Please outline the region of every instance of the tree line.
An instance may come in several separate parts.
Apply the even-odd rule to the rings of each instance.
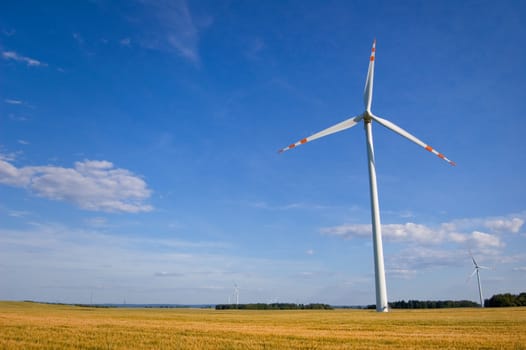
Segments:
[[[507,307],[522,306],[526,306],[526,292],[515,295],[510,293],[500,294],[493,295],[490,299],[486,299],[484,303],[486,307]]]
[[[442,300],[436,301],[428,300],[424,301],[418,300],[400,300],[402,301],[389,302],[389,307],[393,309],[424,309],[447,308],[472,307],[480,307],[480,304],[472,301],[466,300],[455,301],[451,300]],[[490,299],[485,299],[484,304],[485,307],[505,307],[526,306],[526,291],[517,295],[509,293],[499,294],[493,295]],[[375,309],[377,305],[368,305],[366,309]]]
[[[389,302],[389,307],[393,309],[424,309],[447,308],[474,307],[479,306],[479,304],[472,301],[466,300],[455,301],[451,300],[440,300],[436,301],[428,300],[424,301],[418,300],[410,300],[406,301],[402,300],[402,301]],[[368,308],[375,309],[377,305],[369,305]]]
[[[216,310],[242,309],[243,310],[323,310],[331,310],[334,308],[327,304],[316,303],[306,304],[284,303],[273,303],[269,304],[261,303],[253,303],[251,304],[219,304],[215,306]]]

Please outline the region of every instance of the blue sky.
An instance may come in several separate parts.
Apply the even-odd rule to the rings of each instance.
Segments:
[[[490,270],[481,271],[484,294],[526,291],[526,169],[525,122],[526,60],[526,5],[521,1],[319,1],[99,1],[42,3],[36,1],[2,2],[0,10],[0,299],[75,302],[181,303],[224,303],[232,295],[234,284],[239,286],[240,302],[322,302],[334,304],[371,304],[375,302],[365,138],[361,125],[279,155],[276,150],[363,111],[363,90],[372,40],[377,39],[373,112],[395,123],[441,151],[459,165],[455,168],[379,125],[373,124],[389,300],[414,299],[478,299],[475,280],[466,281],[473,269],[469,251]]]

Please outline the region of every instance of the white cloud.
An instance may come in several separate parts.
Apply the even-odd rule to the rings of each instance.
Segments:
[[[478,228],[485,228],[497,233],[504,233],[508,232],[515,233],[519,232],[523,224],[526,217],[526,213],[521,213],[517,214],[513,214],[506,216],[482,218],[469,218],[453,220],[449,222],[441,224],[443,229],[449,231],[461,231],[472,230]]]
[[[392,239],[397,240],[408,240],[420,242],[426,242],[430,243],[439,242],[442,238],[442,234],[423,225],[409,222],[405,224],[391,224],[383,226],[383,235]]]
[[[382,235],[386,240],[407,242],[423,244],[434,244],[453,243],[462,244],[480,249],[485,248],[497,248],[505,246],[499,235],[508,232],[517,233],[523,225],[524,220],[516,216],[509,218],[469,219],[456,220],[449,222],[442,223],[434,227],[409,222],[404,224],[390,224],[382,225]],[[323,234],[337,236],[347,239],[358,237],[370,237],[372,234],[372,228],[371,224],[345,224],[343,225],[323,228],[319,231]],[[484,228],[490,228],[492,233],[483,232]]]
[[[30,143],[28,141],[24,140],[18,140],[17,142],[22,145],[29,145]]]
[[[126,212],[133,213],[153,210],[152,206],[142,203],[152,194],[144,180],[125,169],[114,168],[113,164],[107,161],[94,161],[86,160],[82,162],[76,162],[74,168],[67,168],[55,166],[28,166],[18,168],[9,162],[10,159],[0,156],[0,184],[25,188],[38,196],[54,200],[67,201],[87,210],[111,212]]]
[[[474,231],[469,234],[464,234],[453,232],[448,234],[448,238],[450,242],[466,244],[469,246],[480,248],[502,247],[504,244],[498,236],[478,231]]]
[[[382,236],[388,239],[399,241],[404,240],[432,243],[438,242],[442,239],[443,235],[442,233],[422,225],[409,222],[405,224],[392,224],[382,225]],[[353,237],[367,237],[372,235],[372,228],[371,224],[348,224],[326,228],[322,228],[321,232],[328,235],[334,235],[349,239]]]
[[[315,253],[313,249],[308,249],[305,253],[308,255],[314,255],[314,253]]]
[[[485,233],[484,232],[474,231],[471,235],[471,240],[478,248],[491,247],[499,247],[503,246],[503,244],[497,236]]]
[[[370,236],[372,231],[372,226],[369,224],[346,224],[337,226],[324,228],[321,229],[321,233],[331,235],[339,236],[345,239],[350,239],[353,237],[359,237]]]
[[[459,243],[464,243],[468,241],[469,237],[465,234],[458,233],[454,232],[453,232],[449,234],[448,237],[452,242]]]
[[[27,64],[29,66],[47,66],[47,64],[35,59],[25,56],[20,55],[13,51],[2,51],[2,56],[4,59],[17,61],[18,62],[23,62]]]
[[[523,219],[516,217],[509,219],[491,219],[485,222],[485,226],[490,229],[494,231],[501,232],[507,232],[518,233],[524,223]]]

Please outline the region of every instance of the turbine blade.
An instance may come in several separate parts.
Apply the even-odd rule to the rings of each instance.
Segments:
[[[303,139],[280,150],[279,149],[279,153],[289,150],[298,146],[317,139],[326,136],[352,127],[362,120],[362,116],[355,116],[357,117],[352,117],[344,121],[330,127]]]
[[[477,271],[477,269],[475,268],[468,278],[467,280],[468,282],[471,281],[471,280],[476,273]]]
[[[479,267],[472,253],[471,249],[470,248],[469,253],[475,267],[475,269]]]
[[[376,47],[375,49],[376,43],[376,39],[374,39],[371,51],[369,66],[364,91],[364,106],[367,112],[371,110],[373,89],[374,71],[375,55]]]
[[[403,129],[399,127],[393,123],[387,120],[374,115],[371,117],[377,122],[387,128],[395,132],[413,142],[429,151],[450,164],[455,167],[456,163],[450,160],[441,153],[436,150],[419,139]]]

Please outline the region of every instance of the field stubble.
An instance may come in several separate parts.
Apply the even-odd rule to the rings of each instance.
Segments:
[[[474,349],[517,349],[526,350],[526,308],[414,310],[396,310],[386,315],[367,310],[324,310],[264,311],[233,310],[225,311],[188,309],[109,309],[10,302],[0,302],[0,349],[247,349]]]

